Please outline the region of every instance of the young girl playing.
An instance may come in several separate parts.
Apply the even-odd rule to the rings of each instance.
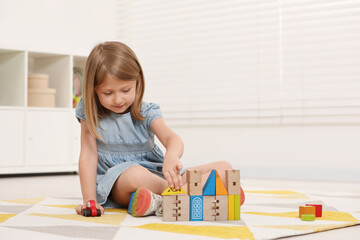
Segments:
[[[181,138],[166,125],[158,104],[142,102],[145,86],[142,68],[134,52],[125,44],[118,42],[107,42],[96,45],[91,52],[86,63],[84,81],[83,97],[76,108],[76,116],[81,123],[81,150],[79,162],[79,171],[83,200],[83,204],[75,208],[79,215],[85,207],[88,200],[95,200],[97,208],[104,214],[104,208],[129,206],[130,211],[133,216],[144,216],[153,214],[161,209],[161,193],[168,187],[179,189],[185,182],[186,174],[180,159],[183,153],[184,146]],[[228,162],[222,161],[191,168],[197,169],[203,173],[203,181],[205,181],[211,170],[216,169],[225,183],[224,169],[232,169]],[[155,134],[166,149],[165,156],[154,142]],[[129,197],[135,192],[131,201]]]

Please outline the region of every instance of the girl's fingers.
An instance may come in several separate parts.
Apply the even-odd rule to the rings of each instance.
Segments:
[[[177,189],[179,189],[179,182],[177,176],[177,174],[173,171],[170,172],[170,173],[172,181],[173,181],[175,189],[179,190]]]
[[[82,211],[85,207],[86,208],[85,204],[81,204],[83,205],[79,205],[76,207],[76,211],[78,215],[82,215]]]
[[[97,204],[96,203],[97,210],[98,208],[101,212],[101,215],[103,215],[105,210],[104,209],[101,205]]]
[[[179,161],[176,165],[177,170],[179,171],[183,168],[183,164]]]
[[[171,177],[169,172],[165,172],[164,175],[165,178],[168,183],[168,184],[170,188],[174,188],[174,184]]]
[[[179,174],[177,174],[178,181],[179,183],[179,187],[182,187],[183,185],[182,180],[182,176]]]

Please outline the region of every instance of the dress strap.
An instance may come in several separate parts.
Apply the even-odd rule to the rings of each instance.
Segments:
[[[118,155],[126,155],[139,153],[143,153],[151,151],[154,147],[154,139],[148,139],[150,140],[144,143],[130,144],[107,144],[103,142],[97,141],[97,148],[98,152],[113,154]]]

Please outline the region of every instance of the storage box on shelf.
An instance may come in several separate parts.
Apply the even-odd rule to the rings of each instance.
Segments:
[[[56,89],[49,88],[49,75],[45,74],[29,74],[28,77],[28,106],[47,107],[55,107],[55,101]]]
[[[84,68],[87,57],[83,56],[75,56],[68,54],[61,54],[8,49],[0,48],[0,116],[3,122],[0,127],[0,151],[3,157],[0,163],[0,174],[32,173],[45,172],[72,172],[77,171],[77,165],[80,149],[80,124],[76,121],[73,105],[73,67]],[[35,76],[36,80],[32,80],[33,74],[42,74]]]

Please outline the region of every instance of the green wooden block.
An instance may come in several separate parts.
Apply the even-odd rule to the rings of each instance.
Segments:
[[[315,219],[315,215],[311,214],[302,214],[301,216],[301,220],[306,221],[314,221]]]
[[[240,199],[240,195],[234,195],[234,220],[240,220],[240,208],[241,204],[239,203],[241,203]]]

